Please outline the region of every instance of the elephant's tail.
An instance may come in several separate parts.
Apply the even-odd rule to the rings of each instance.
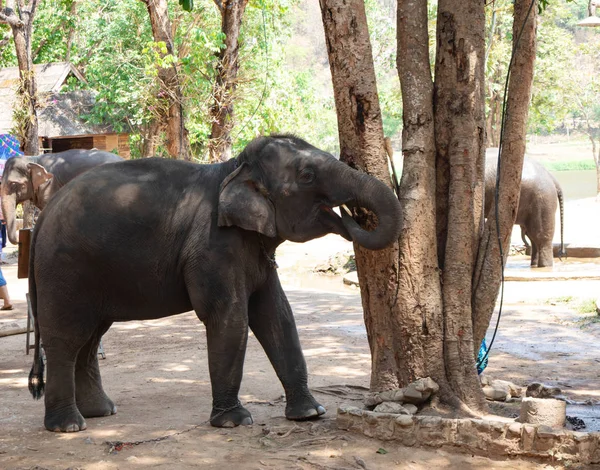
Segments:
[[[561,234],[560,232],[561,241],[559,257],[562,260],[563,255],[566,259],[567,255],[564,244],[564,200],[562,188],[556,179],[554,179],[556,189],[559,202],[560,216],[560,226]]]
[[[45,387],[44,380],[44,370],[45,366],[42,356],[39,326],[37,311],[37,294],[34,270],[33,267],[35,255],[34,254],[35,242],[37,230],[34,230],[30,248],[29,271],[29,298],[31,307],[31,311],[34,319],[34,328],[35,344],[33,365],[29,375],[28,388],[34,399],[39,399],[43,396]]]

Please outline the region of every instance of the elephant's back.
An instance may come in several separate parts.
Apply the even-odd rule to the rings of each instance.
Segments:
[[[136,250],[135,258],[142,259],[162,244],[169,243],[171,239],[183,239],[182,233],[188,231],[197,211],[205,211],[207,228],[217,217],[213,213],[218,197],[218,184],[198,165],[161,159],[147,159],[135,161],[126,161],[96,167],[74,179],[55,195],[41,214],[38,225],[39,231],[36,244],[44,250],[57,253],[63,248],[74,251],[90,260],[124,250],[122,254],[132,258],[131,250]]]
[[[60,276],[61,280],[53,280],[52,285],[66,291],[77,289],[90,291],[100,286],[114,293],[125,303],[145,305],[146,313],[163,304],[170,294],[181,300],[181,309],[187,307],[183,276],[189,237],[209,231],[216,225],[216,202],[218,187],[213,174],[197,165],[159,159],[148,159],[137,161],[126,161],[94,168],[69,183],[50,202],[40,216],[34,237],[33,269],[35,277],[45,285],[48,278]],[[200,225],[196,216],[198,211],[204,214]]]

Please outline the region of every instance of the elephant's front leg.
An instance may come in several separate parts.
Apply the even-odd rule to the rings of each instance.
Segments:
[[[307,376],[307,370],[291,308],[279,281],[278,274],[274,270],[265,285],[251,296],[249,307],[249,323],[252,330],[264,349],[276,372],[284,388],[286,395],[286,418],[294,420],[302,420],[314,418],[325,413],[325,408],[315,400],[308,389]]]
[[[240,425],[249,425],[253,423],[252,417],[249,411],[243,407],[239,401],[238,397],[243,371],[243,365],[247,343],[248,333],[248,323],[246,306],[236,304],[226,308],[217,315],[210,315],[205,322],[207,334],[207,344],[213,401],[213,407],[210,420],[211,425],[218,427],[232,427]]]

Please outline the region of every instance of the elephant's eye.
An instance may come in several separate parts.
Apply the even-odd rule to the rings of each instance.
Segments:
[[[315,173],[313,172],[315,171],[310,168],[305,168],[300,171],[298,178],[300,183],[305,184],[309,184],[313,182],[315,178]]]

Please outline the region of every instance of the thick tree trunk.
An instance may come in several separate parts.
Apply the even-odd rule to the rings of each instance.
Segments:
[[[160,84],[159,99],[164,101],[166,110],[159,120],[163,122],[165,127],[167,140],[166,145],[169,155],[173,158],[187,160],[191,160],[192,158],[187,129],[185,128],[183,108],[183,96],[177,67],[174,62],[171,66],[158,68],[158,77]],[[166,54],[160,53],[162,57],[169,55],[176,57],[173,43],[171,27],[168,14],[167,0],[142,0],[146,5],[150,17],[154,41],[164,43],[166,47]]]
[[[222,31],[225,36],[225,46],[219,53],[215,81],[213,88],[214,103],[210,110],[212,123],[210,139],[208,145],[210,162],[226,161],[232,157],[232,144],[231,133],[234,123],[234,96],[239,66],[239,46],[238,42],[243,16],[248,0],[215,0],[222,16]]]
[[[459,398],[472,409],[479,410],[486,406],[477,375],[473,350],[473,327],[472,323],[471,284],[479,239],[483,226],[483,193],[485,117],[484,110],[485,4],[478,0],[440,0],[438,7],[436,70],[435,75],[435,117],[438,175],[438,243],[443,243],[443,248],[438,250],[443,271],[442,280],[442,293],[444,309],[444,353],[447,379]]]
[[[22,149],[25,155],[39,155],[37,107],[37,92],[32,60],[31,41],[33,22],[37,5],[37,0],[31,0],[27,3],[19,2],[18,12],[14,6],[14,0],[8,0],[4,9],[0,13],[0,22],[10,25],[12,30],[20,76],[20,83],[17,91],[18,103],[17,107],[13,112],[14,119]]]
[[[404,161],[399,198],[402,206],[403,226],[399,242],[400,259],[399,268],[398,310],[403,313],[397,316],[399,327],[398,334],[399,382],[404,385],[420,377],[431,376],[441,387],[441,395],[448,399],[452,394],[446,380],[443,352],[443,308],[437,253],[435,196],[436,186],[435,147],[433,105],[433,83],[431,78],[427,21],[427,2],[423,0],[398,0],[397,29],[398,48],[397,65],[403,97],[403,125],[402,146]]]
[[[337,112],[340,143],[340,159],[353,167],[365,171],[390,185],[390,178],[384,145],[384,136],[371,49],[363,0],[320,0]],[[398,255],[398,243],[386,249],[378,251],[370,251],[354,245],[366,327],[372,356],[371,390],[384,390],[399,386],[395,333],[397,329]]]
[[[514,9],[513,42],[518,36],[525,23],[520,41],[514,55],[514,61],[509,82],[505,129],[501,146],[500,187],[498,205],[498,213],[502,248],[505,262],[510,243],[510,236],[516,217],[519,200],[521,178],[526,142],[526,130],[533,78],[536,49],[536,27],[537,5],[527,0],[515,0]],[[487,220],[479,246],[476,270],[473,279],[473,298],[474,350],[477,350],[487,331],[499,290],[501,265],[496,226],[496,213],[492,209],[490,214],[486,214]]]

